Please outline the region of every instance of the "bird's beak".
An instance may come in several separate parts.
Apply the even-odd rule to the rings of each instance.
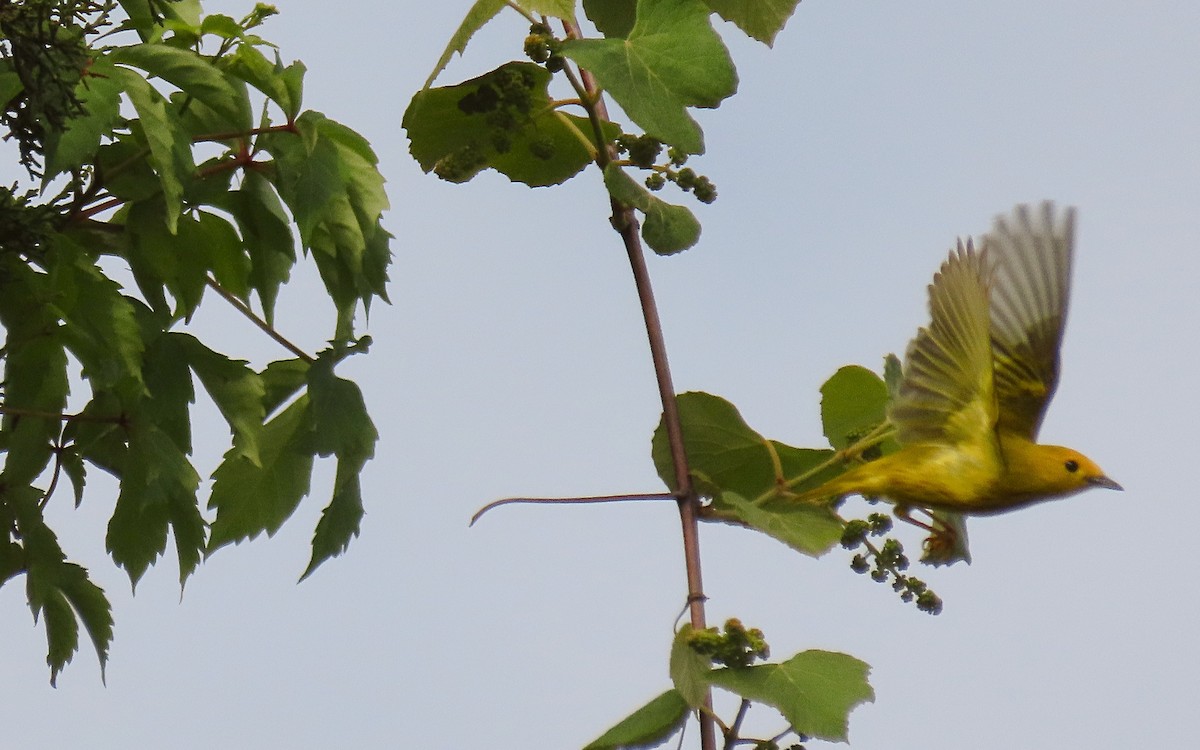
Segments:
[[[1120,484],[1104,475],[1090,477],[1087,481],[1093,486],[1106,488],[1121,491],[1124,489]]]

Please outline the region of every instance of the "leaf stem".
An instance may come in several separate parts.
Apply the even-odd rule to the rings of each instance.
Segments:
[[[691,625],[698,631],[706,627],[699,541],[699,499],[693,487],[684,444],[681,421],[670,371],[664,336],[640,239],[638,222],[633,209],[610,197],[613,227],[621,236],[631,267],[647,333],[675,475],[675,483],[682,531],[687,583],[687,599]],[[612,146],[604,147],[602,121],[608,121],[607,109],[594,78],[586,69],[581,69],[578,81],[567,65],[565,71],[584,102],[597,139],[598,148],[597,161],[602,170],[613,157]],[[699,719],[702,750],[716,750],[716,730],[711,715],[712,704],[711,691],[705,697],[705,710],[699,711]],[[579,38],[583,35],[574,20],[564,20],[564,28],[568,38]]]
[[[315,362],[315,358],[311,356],[284,337],[269,324],[252,311],[246,304],[225,289],[211,276],[206,278],[206,284],[216,292],[232,306],[253,323],[271,338],[305,362],[311,364]]]

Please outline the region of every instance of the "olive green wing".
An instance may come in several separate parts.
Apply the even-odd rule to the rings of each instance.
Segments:
[[[964,245],[961,241],[929,285],[931,322],[927,328],[922,328],[907,349],[900,383],[889,409],[889,419],[895,425],[900,443],[941,443],[964,446],[995,448],[996,401],[993,389],[986,251],[977,251],[969,241]]]
[[[1035,439],[1047,407],[1057,385],[1059,374],[1059,353],[1067,311],[1072,263],[1074,234],[1074,209],[1057,212],[1052,202],[1044,202],[1037,207],[1019,206],[1009,215],[997,218],[991,231],[984,237],[983,247],[992,271],[991,298],[991,337],[994,354],[995,386],[999,410],[998,428]]]

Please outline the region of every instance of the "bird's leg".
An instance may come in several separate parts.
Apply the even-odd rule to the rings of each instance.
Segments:
[[[931,517],[929,524],[914,518],[910,515],[911,507],[902,505],[897,505],[894,510],[896,517],[905,522],[923,529],[930,533],[924,541],[923,546],[925,553],[923,560],[943,560],[957,549],[959,541],[957,531],[932,515],[928,510],[920,509]]]

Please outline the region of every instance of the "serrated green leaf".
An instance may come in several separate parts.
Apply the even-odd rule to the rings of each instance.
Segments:
[[[147,348],[144,358],[144,376],[147,394],[138,407],[184,454],[191,454],[192,448],[190,406],[194,401],[194,391],[186,352],[180,344],[180,334],[158,335]]]
[[[150,151],[149,161],[159,181],[164,201],[166,225],[169,233],[173,234],[181,212],[184,187],[193,177],[195,170],[189,134],[174,112],[168,109],[166,100],[143,78],[133,71],[117,67],[112,72],[114,79],[118,81],[129,98],[141,122],[141,129]]]
[[[228,72],[246,82],[260,91],[277,104],[289,119],[293,119],[299,114],[301,105],[297,83],[302,77],[305,69],[302,63],[295,62],[285,68],[277,62],[270,62],[255,46],[240,43],[232,55],[225,58]]]
[[[233,360],[210,349],[193,336],[181,333],[170,333],[166,336],[175,339],[188,364],[200,380],[229,425],[243,456],[255,465],[261,465],[259,454],[259,438],[265,413],[263,406],[265,390],[261,377],[242,360]]]
[[[600,737],[586,746],[583,750],[613,750],[656,747],[661,744],[680,729],[688,716],[688,704],[675,689],[663,693],[615,725]]]
[[[846,654],[812,650],[800,653],[783,663],[714,670],[709,675],[709,682],[745,698],[773,706],[780,711],[796,732],[820,739],[846,742],[849,712],[857,705],[874,700],[874,691],[866,680],[870,665]]]
[[[500,12],[506,5],[504,0],[476,0],[453,35],[424,85],[422,89],[428,89],[441,71],[444,70],[455,53],[463,54],[471,37],[483,26]]]
[[[100,144],[101,137],[110,134],[114,126],[120,119],[120,103],[121,85],[111,75],[112,65],[102,58],[93,62],[77,86],[76,94],[82,107],[82,114],[72,118],[65,123],[63,130],[49,133],[43,179],[47,182],[59,173],[92,163]],[[9,98],[4,98],[0,91],[0,102],[7,102]]]
[[[777,35],[794,13],[801,0],[704,0],[708,6],[726,20],[733,23],[749,36],[771,47]]]
[[[114,49],[108,56],[113,62],[130,65],[167,81],[214,110],[222,113],[226,119],[227,130],[248,130],[252,125],[252,114],[248,96],[244,86],[217,68],[212,61],[191,50],[181,49],[162,44],[144,43]]]
[[[247,173],[239,190],[229,192],[219,206],[234,216],[250,261],[249,282],[258,294],[266,321],[273,325],[274,308],[280,286],[287,281],[296,259],[290,222],[274,189],[268,181],[256,172]]]
[[[266,414],[272,414],[280,405],[298,392],[305,385],[310,364],[301,359],[286,359],[272,362],[260,373],[264,388],[263,406]]]
[[[885,421],[888,398],[887,386],[876,374],[861,366],[852,365],[842,367],[821,386],[821,414],[824,433],[834,448],[841,450],[860,439]]]
[[[364,462],[373,456],[378,434],[367,412],[360,388],[353,382],[336,376],[333,372],[333,362],[324,356],[310,368],[307,377],[311,402],[314,437],[313,448],[321,456],[337,455],[341,459]]]
[[[24,562],[27,596],[35,621],[41,619],[46,629],[48,645],[47,663],[51,670],[50,685],[55,685],[57,676],[78,650],[79,621],[81,618],[95,648],[103,675],[112,638],[112,624],[111,607],[102,590],[89,580],[85,569],[75,564],[67,562],[55,535],[45,523],[38,503],[42,493],[31,486],[10,486],[5,487],[3,498],[11,512],[24,545]]]
[[[212,14],[204,17],[199,28],[200,34],[212,34],[225,39],[236,39],[244,36],[244,30],[232,17],[222,14]]]
[[[552,106],[548,90],[551,74],[535,64],[514,62],[455,86],[421,90],[414,96],[402,120],[410,141],[410,152],[426,172],[432,171],[447,182],[464,183],[486,168],[494,168],[512,180],[536,187],[558,184],[577,174],[595,158],[591,127],[587,120],[560,113]],[[611,123],[605,125],[605,139],[614,139],[621,130]]]
[[[637,0],[583,0],[583,7],[586,15],[606,38],[626,37],[632,29],[635,21],[636,15]]]
[[[325,561],[346,551],[352,538],[358,536],[364,512],[359,474],[362,465],[347,459],[339,458],[334,493],[330,503],[323,511],[314,533],[311,559],[300,580],[306,579]]]
[[[604,171],[604,182],[611,196],[622,202],[643,212],[645,217],[641,231],[643,237],[652,250],[658,255],[671,255],[692,247],[698,242],[701,230],[699,223],[688,208],[664,202],[653,195],[641,185],[637,183],[618,165],[610,163]]]
[[[569,40],[562,45],[562,53],[593,73],[600,84],[632,119],[649,134],[690,153],[704,152],[703,137],[699,126],[687,113],[687,107],[714,107],[737,91],[737,77],[727,50],[709,22],[710,9],[700,0],[639,0],[635,24],[625,38]]]
[[[296,221],[304,246],[312,251],[327,290],[338,308],[339,322],[338,338],[350,338],[352,333],[346,331],[358,300],[368,305],[373,296],[385,298],[386,271],[381,270],[391,257],[386,243],[390,236],[380,227],[379,216],[388,204],[374,154],[364,140],[351,130],[315,112],[306,112],[296,122],[298,134],[272,133],[259,139],[259,143],[275,157],[278,191]]]
[[[151,564],[165,551],[168,529],[174,530],[180,573],[181,585],[196,568],[204,545],[204,522],[197,505],[198,475],[180,448],[153,423],[139,419],[133,425],[117,503],[108,526],[106,547],[115,562],[126,571],[134,587]]]
[[[144,345],[132,305],[121,293],[121,286],[109,278],[83,250],[67,237],[60,235],[53,241],[48,279],[58,313],[63,318],[63,340],[83,366],[83,374],[92,384],[93,388],[107,388],[125,379],[141,384],[142,356]]]
[[[5,330],[3,385],[4,403],[8,411],[0,420],[0,431],[5,437],[4,481],[15,486],[32,482],[48,464],[52,455],[51,444],[61,431],[61,422],[56,418],[65,408],[68,385],[66,370],[67,360],[58,317],[45,302],[52,296],[46,275],[37,273],[14,254],[0,261],[0,326]]]
[[[74,447],[69,446],[60,450],[58,455],[62,470],[72,484],[75,508],[82,504],[83,493],[86,483],[86,469],[83,462],[82,454]],[[4,580],[0,576],[0,581]]]
[[[670,675],[676,690],[689,706],[698,710],[704,706],[709,692],[707,677],[712,668],[712,663],[709,658],[699,653],[689,645],[689,639],[694,630],[691,625],[683,625],[674,637],[670,654],[669,667]]]
[[[248,297],[251,262],[243,246],[241,238],[231,224],[223,218],[209,212],[199,211],[195,215],[196,222],[194,228],[197,237],[195,241],[203,244],[207,251],[207,266],[218,283],[227,291],[239,298],[244,300]]]
[[[312,440],[312,424],[308,395],[304,394],[295,400],[290,406],[264,425],[260,439],[259,451],[261,466],[257,466],[244,457],[244,449],[235,438],[233,446],[213,475],[214,483],[208,506],[217,513],[209,538],[207,554],[211,554],[224,545],[255,537],[265,531],[269,536],[274,534],[293,513],[301,500],[309,491],[313,461]]]

